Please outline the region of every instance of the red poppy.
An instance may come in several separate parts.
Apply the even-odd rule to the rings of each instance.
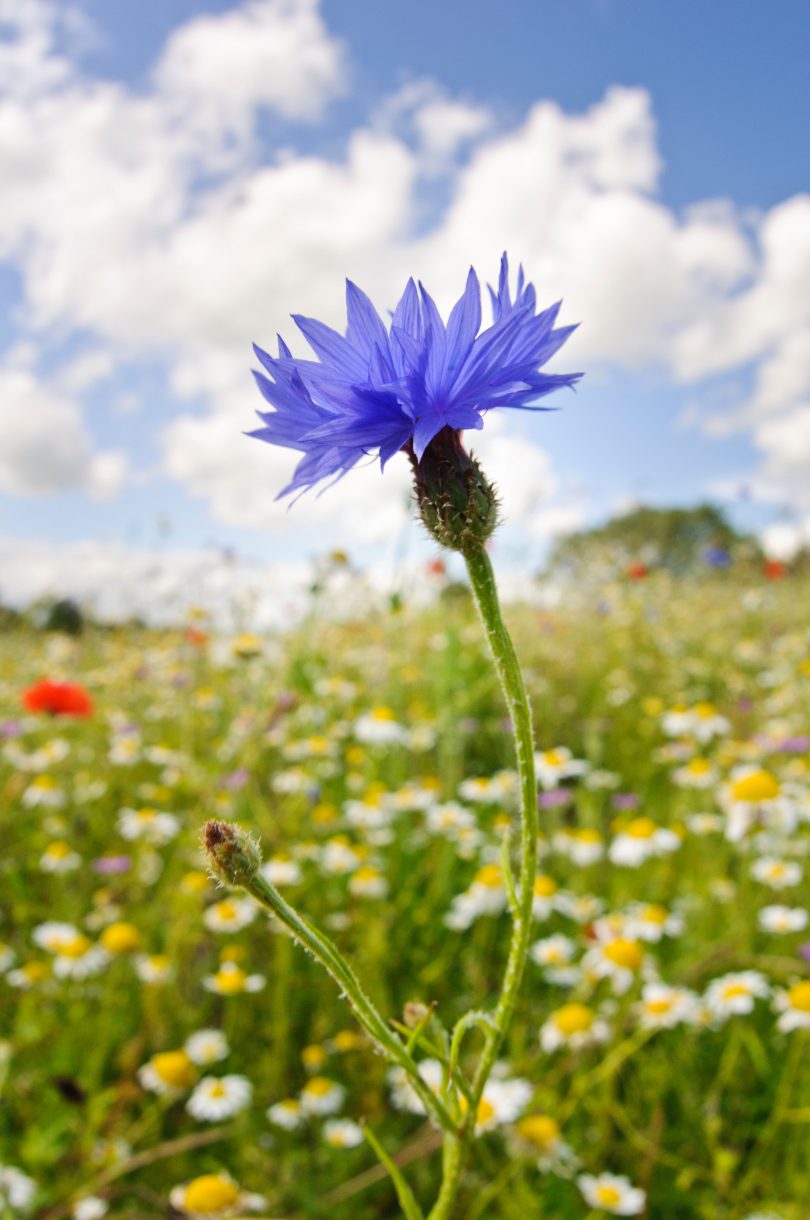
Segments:
[[[80,717],[89,716],[93,710],[93,702],[86,690],[78,684],[43,679],[23,692],[21,701],[29,712]]]
[[[184,631],[184,638],[192,645],[199,648],[203,648],[207,645],[209,637],[207,633],[193,626],[187,626]]]
[[[426,566],[429,574],[440,578],[446,576],[446,566],[442,558],[436,558],[429,561]]]
[[[787,575],[788,567],[784,562],[774,559],[766,559],[764,566],[764,574],[767,579],[772,580],[779,580],[783,578]]]
[[[627,577],[633,581],[643,580],[648,574],[648,567],[642,562],[634,562],[627,567],[626,572]]]

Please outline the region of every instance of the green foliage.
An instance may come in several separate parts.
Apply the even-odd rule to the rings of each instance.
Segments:
[[[59,671],[89,687],[98,709],[91,721],[39,721],[5,742],[0,762],[4,848],[0,862],[0,936],[16,957],[10,969],[53,960],[32,935],[47,920],[65,921],[96,942],[113,922],[133,924],[143,953],[166,955],[172,975],[160,986],[141,981],[131,952],[117,954],[87,980],[33,975],[27,990],[0,979],[0,1044],[8,1053],[0,1121],[0,1164],[18,1165],[40,1185],[34,1215],[59,1220],[75,1197],[93,1191],[108,1198],[114,1220],[160,1220],[176,1183],[223,1169],[268,1199],[267,1217],[301,1220],[380,1220],[400,1214],[369,1146],[330,1147],[317,1119],[290,1133],[269,1124],[266,1108],[298,1093],[316,1071],[346,1087],[345,1117],[367,1121],[388,1155],[405,1154],[403,1172],[418,1199],[432,1198],[439,1177],[436,1134],[420,1117],[392,1110],[385,1065],[364,1041],[344,1037],[355,1025],[333,982],[262,917],[233,933],[215,933],[202,917],[224,894],[201,876],[200,829],[207,818],[235,820],[262,839],[268,855],[296,857],[301,879],[283,892],[336,939],[385,1016],[400,1019],[408,1002],[436,1003],[436,1020],[447,1026],[472,1005],[487,1009],[504,964],[507,917],[483,916],[459,933],[443,922],[453,900],[498,853],[504,802],[467,803],[475,833],[465,842],[433,830],[403,790],[432,791],[443,803],[459,800],[458,784],[514,765],[503,705],[469,599],[448,597],[435,606],[337,623],[313,614],[303,627],[240,658],[226,638],[195,646],[181,631],[87,630],[59,646]],[[776,774],[801,810],[808,806],[808,755],[783,743],[810,726],[810,647],[806,583],[754,583],[732,570],[725,580],[606,585],[595,600],[549,612],[514,606],[508,616],[526,672],[540,749],[563,745],[619,786],[562,780],[571,796],[541,808],[546,848],[540,867],[567,893],[596,898],[607,913],[653,902],[683,917],[683,932],[647,946],[647,958],[663,979],[703,994],[713,979],[734,970],[759,970],[777,994],[808,971],[798,949],[808,932],[780,936],[763,931],[757,914],[770,903],[807,906],[804,889],[771,890],[750,874],[757,846],[691,830],[693,815],[713,811],[734,769],[754,761]],[[682,1025],[638,1038],[639,981],[617,996],[605,980],[581,992],[610,1025],[608,1043],[580,1051],[542,1052],[537,1035],[551,1013],[572,996],[532,963],[503,1054],[507,1073],[531,1082],[530,1113],[554,1115],[585,1172],[621,1172],[648,1192],[647,1215],[672,1220],[740,1220],[757,1211],[806,1220],[809,1069],[806,1034],[779,1033],[769,999],[756,1000],[751,1013],[712,1025]],[[477,1138],[456,1220],[582,1220],[587,1210],[573,1177],[542,1171],[509,1124]],[[187,1093],[161,1098],[144,1088],[138,1069],[204,1027],[224,1031],[231,1055],[199,1073],[245,1075],[254,1087],[251,1107],[223,1123],[202,1124],[184,1110]],[[640,813],[684,835],[679,850],[628,869],[603,858],[579,867],[554,845],[560,831],[586,826],[609,843],[629,816],[614,800],[617,791],[637,797]],[[729,732],[685,751],[709,759],[718,777],[707,790],[680,787],[672,775],[685,762],[661,728],[664,709],[708,701],[729,720]],[[47,671],[54,641],[21,626],[0,641],[0,722],[18,721],[20,690]],[[357,892],[350,873],[324,865],[326,847],[344,839],[382,875],[388,892],[374,899]],[[123,838],[120,810],[169,811],[179,832],[163,843]],[[220,968],[223,952],[266,981],[263,990],[225,997],[203,985]],[[536,922],[535,939],[562,932],[586,952],[593,932],[555,910]],[[357,727],[380,704],[378,723],[407,726],[411,739],[374,745]],[[60,875],[41,864],[55,841],[78,853],[79,868]],[[375,800],[399,794],[401,810],[383,827],[374,823]],[[808,843],[808,824],[801,818],[784,849],[800,863]],[[365,824],[347,820],[348,802],[363,798],[371,811]],[[50,805],[26,796],[44,774]],[[462,1053],[473,1067],[480,1040],[471,1034]],[[98,871],[102,863],[129,856],[125,871]]]
[[[80,607],[70,599],[60,599],[52,604],[47,612],[44,624],[45,630],[62,633],[75,636],[80,634],[84,625],[84,618]]]
[[[756,540],[735,530],[720,509],[709,503],[688,509],[639,507],[602,525],[566,536],[555,549],[550,562],[551,571],[572,573],[575,577],[601,575],[608,569],[623,570],[634,564],[644,565],[649,568],[663,568],[673,574],[694,573],[711,566],[724,567],[723,555],[727,556],[729,563],[749,563],[762,557]]]

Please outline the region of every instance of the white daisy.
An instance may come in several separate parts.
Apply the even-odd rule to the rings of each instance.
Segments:
[[[564,1046],[577,1050],[608,1041],[610,1030],[605,1021],[601,1019],[593,1008],[578,1002],[571,1002],[560,1007],[551,1014],[542,1027],[540,1033],[541,1048],[547,1053],[551,1053]]]
[[[220,933],[225,932],[236,932],[249,925],[256,918],[258,911],[256,904],[249,898],[228,897],[208,907],[204,913],[203,920],[206,927],[211,931]]]
[[[745,1015],[753,1010],[756,999],[767,997],[770,993],[770,986],[763,975],[755,971],[731,972],[713,980],[706,989],[704,1001],[709,1012],[715,1019],[726,1019],[733,1015]]]
[[[679,1024],[695,1024],[699,1015],[699,1001],[695,994],[684,988],[674,987],[658,982],[644,984],[640,1000],[636,1007],[639,1023],[643,1028],[650,1029],[672,1028]]]
[[[301,1105],[305,1113],[320,1116],[333,1114],[340,1109],[344,1101],[346,1093],[344,1086],[326,1077],[316,1076],[309,1080],[304,1086],[300,1095]]]
[[[536,775],[538,783],[545,791],[558,787],[563,780],[584,775],[588,768],[587,762],[573,757],[571,750],[564,746],[560,746],[549,750],[535,753],[534,758]]]
[[[363,1142],[363,1133],[361,1128],[357,1123],[347,1119],[329,1119],[323,1124],[322,1133],[325,1142],[333,1147],[341,1149],[352,1149]]]
[[[776,1025],[781,1032],[790,1032],[796,1029],[810,1029],[810,980],[803,980],[794,984],[785,990],[777,992],[773,1007],[781,1014]]]
[[[758,881],[774,890],[790,888],[799,884],[802,879],[803,873],[801,865],[794,861],[787,861],[772,857],[764,857],[755,861],[751,868],[751,874]]]
[[[195,1118],[201,1121],[216,1122],[236,1115],[249,1106],[252,1094],[252,1084],[246,1077],[239,1075],[227,1075],[220,1078],[209,1076],[202,1079],[194,1089],[186,1104],[186,1110]]]
[[[229,1055],[229,1048],[227,1039],[221,1031],[214,1029],[202,1029],[190,1035],[183,1046],[191,1061],[198,1065],[205,1066],[221,1061]]]
[[[270,858],[263,864],[260,871],[269,884],[275,887],[291,886],[300,884],[302,877],[300,866],[296,861],[285,856],[278,855]]]
[[[37,1190],[35,1182],[20,1170],[14,1167],[0,1165],[0,1203],[16,1207],[24,1208],[29,1206],[33,1200]]]
[[[583,1174],[576,1180],[588,1207],[608,1212],[615,1215],[629,1216],[641,1213],[645,1207],[646,1197],[644,1190],[632,1186],[626,1176],[604,1173],[597,1175]]]
[[[649,817],[641,816],[630,820],[612,840],[608,854],[612,863],[629,867],[638,867],[649,858],[663,856],[677,850],[680,846],[680,839],[673,831],[656,825]]]
[[[294,1098],[288,1098],[270,1106],[266,1113],[271,1123],[288,1131],[296,1130],[303,1124],[307,1117],[300,1102]]]
[[[761,929],[768,932],[778,934],[788,934],[805,930],[808,924],[808,912],[802,908],[774,904],[762,908],[758,915],[758,923]]]
[[[161,846],[167,843],[177,835],[180,827],[179,820],[172,814],[149,808],[137,810],[125,808],[120,811],[117,824],[120,835],[129,841],[142,840],[154,846]]]

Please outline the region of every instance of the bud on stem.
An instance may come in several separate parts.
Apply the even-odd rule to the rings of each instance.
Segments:
[[[249,834],[235,824],[214,820],[205,823],[203,840],[211,871],[218,880],[229,886],[247,888],[261,866],[261,853],[258,845]]]
[[[444,547],[466,553],[485,544],[498,523],[498,498],[494,487],[486,478],[477,460],[462,447],[459,431],[446,426],[433,439],[418,462],[411,442],[406,449],[413,468],[415,493],[421,519],[429,533]]]

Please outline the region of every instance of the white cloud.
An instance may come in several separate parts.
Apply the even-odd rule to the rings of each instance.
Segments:
[[[0,50],[0,254],[15,265],[23,283],[23,336],[81,335],[90,354],[64,369],[61,389],[17,381],[15,392],[38,396],[38,417],[62,421],[51,433],[52,454],[39,471],[34,463],[45,429],[16,423],[16,446],[30,457],[14,468],[1,456],[0,476],[9,487],[118,487],[123,477],[120,456],[94,453],[74,398],[122,358],[165,361],[177,413],[164,432],[166,470],[223,522],[290,532],[290,519],[273,498],[290,468],[291,456],[243,439],[258,402],[248,374],[250,339],[268,343],[277,327],[291,338],[290,309],[342,324],[341,282],[346,273],[366,287],[381,308],[392,305],[409,273],[422,275],[445,307],[458,295],[469,262],[493,278],[502,248],[523,261],[544,302],[565,295],[566,319],[585,323],[555,366],[633,368],[654,364],[689,384],[757,362],[752,400],[735,413],[730,426],[752,429],[770,481],[787,474],[792,494],[801,496],[810,324],[810,197],[792,199],[753,220],[723,201],[703,201],[679,216],[656,197],[661,168],[650,96],[642,89],[612,88],[598,104],[575,116],[544,100],[507,130],[479,103],[450,96],[434,82],[415,82],[382,104],[367,126],[350,133],[342,157],[279,153],[262,161],[250,141],[263,108],[292,119],[314,119],[347,83],[346,53],[322,20],[317,0],[251,0],[224,12],[195,18],[171,35],[144,92],[85,77],[57,48],[58,9],[42,0],[31,0],[12,49],[26,70],[12,79],[9,54]],[[353,529],[370,541],[400,529],[407,477],[392,466],[383,494],[377,472],[356,472],[324,498],[306,497],[295,510],[295,529]],[[494,471],[502,463],[506,514],[540,537],[579,519],[580,505],[559,502],[544,452],[503,434],[486,441]],[[426,230],[416,228],[425,181],[439,168],[445,171],[449,202]]]
[[[810,548],[810,515],[802,519],[791,521],[782,521],[771,524],[762,531],[761,542],[765,553],[771,558],[784,561],[790,561],[800,549]]]
[[[312,120],[321,114],[325,105],[345,88],[346,69],[343,47],[327,30],[319,13],[317,0],[249,0],[241,6],[222,13],[197,17],[178,29],[169,38],[155,72],[155,84],[176,121],[196,127],[208,138],[244,137],[250,133],[257,111],[265,107],[287,118]]]
[[[386,99],[378,109],[377,121],[381,129],[400,135],[415,144],[424,168],[428,172],[449,172],[455,169],[454,157],[457,153],[492,129],[495,117],[488,107],[468,100],[452,97],[435,81],[423,78],[410,82]]]
[[[0,490],[26,496],[38,496],[71,489],[82,489],[99,498],[108,498],[119,489],[125,475],[125,458],[119,453],[94,453],[90,437],[75,404],[45,386],[29,371],[22,368],[0,368]]]
[[[57,545],[43,540],[25,540],[0,537],[0,597],[22,607],[39,599],[70,597],[103,619],[126,619],[137,615],[151,622],[177,622],[191,606],[202,606],[211,612],[222,627],[242,622],[249,608],[254,627],[285,626],[299,617],[305,605],[307,581],[310,576],[306,563],[264,565],[237,560],[221,552],[188,550],[171,553],[133,549],[111,541],[89,540]]]

